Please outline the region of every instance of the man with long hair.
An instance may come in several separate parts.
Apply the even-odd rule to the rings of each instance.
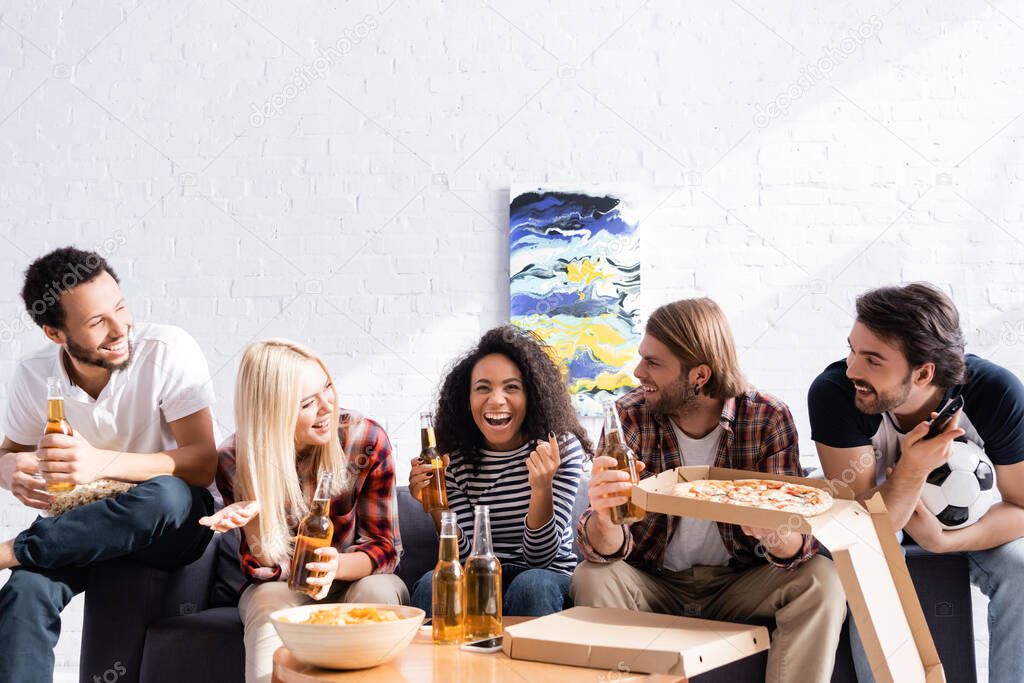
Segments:
[[[765,680],[823,682],[830,680],[845,611],[845,597],[832,562],[819,554],[813,537],[788,531],[744,527],[651,513],[629,526],[612,523],[609,509],[627,502],[631,484],[611,456],[596,457],[589,487],[590,508],[581,518],[576,532],[586,560],[573,575],[571,590],[574,603],[737,621],[772,618],[776,621]],[[645,472],[655,474],[681,466],[712,466],[801,476],[796,430],[789,408],[778,399],[748,386],[740,370],[731,331],[722,310],[711,299],[684,299],[658,308],[650,317],[639,349],[641,360],[634,373],[642,385],[616,401],[626,444],[635,452]]]
[[[10,383],[0,458],[0,484],[28,507],[47,510],[55,500],[47,484],[87,485],[101,479],[138,484],[126,492],[38,520],[11,540],[0,544],[0,568],[14,570],[0,592],[0,681],[51,681],[62,610],[74,595],[83,591],[92,564],[125,556],[161,568],[182,567],[200,556],[213,533],[196,522],[213,508],[212,495],[204,488],[212,483],[217,462],[211,409],[214,398],[205,358],[195,341],[178,327],[135,323],[113,270],[99,254],[63,247],[36,260],[27,268],[22,295],[27,310],[52,345],[21,360]],[[41,435],[47,424],[47,380],[55,381],[63,392],[66,416],[74,433]]]
[[[881,492],[895,531],[905,530],[922,547],[934,553],[967,552],[972,582],[989,597],[989,670],[992,683],[1018,683],[1024,679],[1024,630],[1019,619],[1024,610],[1024,456],[1024,384],[1011,371],[966,351],[956,306],[944,293],[926,282],[873,289],[856,298],[856,317],[848,338],[848,358],[832,363],[815,379],[807,395],[813,436],[826,476],[849,483],[860,499]],[[974,525],[947,531],[920,501],[929,474],[950,459],[954,440],[966,440],[982,448],[996,468],[996,484],[1003,501],[989,509]],[[926,439],[929,417],[960,396],[965,404],[937,437]],[[852,641],[859,680],[872,680],[862,646],[854,631]]]

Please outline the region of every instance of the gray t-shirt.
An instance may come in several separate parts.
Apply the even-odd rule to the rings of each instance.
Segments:
[[[731,558],[722,540],[717,523],[705,520],[682,517],[677,520],[676,528],[666,548],[663,559],[663,569],[670,571],[682,571],[694,566],[723,566],[728,564]],[[685,466],[710,466],[714,464],[722,429],[721,424],[707,435],[699,439],[690,438],[670,420],[678,443],[682,461]]]

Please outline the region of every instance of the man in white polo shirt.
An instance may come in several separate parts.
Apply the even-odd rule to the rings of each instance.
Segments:
[[[138,484],[127,492],[70,510],[57,517],[39,517],[28,529],[0,545],[0,569],[13,569],[10,578],[0,591],[0,681],[51,681],[54,667],[53,649],[60,634],[60,613],[74,595],[84,590],[90,564],[125,557],[166,569],[187,565],[201,555],[212,534],[196,522],[213,511],[213,500],[208,490],[216,470],[215,436],[210,406],[214,400],[207,362],[195,341],[178,327],[134,323],[112,268],[96,253],[62,247],[36,260],[27,268],[22,296],[30,315],[54,344],[21,360],[11,380],[0,457],[0,484],[27,506],[45,510],[53,500],[46,483],[60,482],[84,485],[101,478]],[[47,421],[47,379],[55,376],[65,398],[65,414],[75,433],[42,435]]]

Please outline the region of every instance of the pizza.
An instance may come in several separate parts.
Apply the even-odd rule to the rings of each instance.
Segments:
[[[781,481],[754,479],[741,479],[739,480],[698,480],[676,484],[670,493],[675,496],[698,500],[771,510],[776,510],[810,516],[824,513],[832,507],[833,501],[832,497],[827,491],[810,486]]]

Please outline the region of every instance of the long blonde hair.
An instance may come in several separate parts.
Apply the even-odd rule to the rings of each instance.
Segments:
[[[236,426],[235,445],[236,453],[235,500],[259,501],[260,512],[257,518],[261,547],[252,549],[262,558],[276,563],[288,560],[292,542],[290,524],[305,515],[309,507],[297,473],[295,430],[302,398],[301,376],[305,364],[311,360],[318,363],[330,381],[330,375],[323,361],[308,348],[286,339],[271,339],[251,344],[244,353],[236,380],[234,405]],[[326,444],[310,447],[314,477],[326,469],[334,473],[335,492],[346,485],[347,459],[339,437],[339,412],[336,404],[331,416],[330,440]]]

